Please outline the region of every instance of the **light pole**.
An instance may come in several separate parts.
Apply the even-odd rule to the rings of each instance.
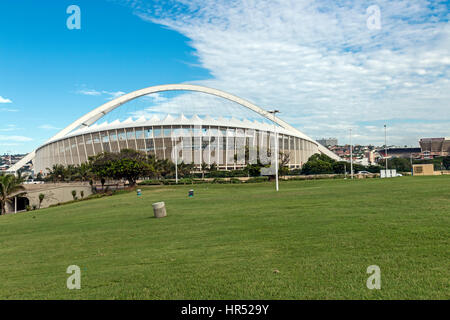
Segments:
[[[176,180],[176,184],[178,184],[178,167],[177,163],[178,153],[176,143],[174,147],[175,153],[175,168]]]
[[[278,110],[272,110],[267,112],[271,113],[273,116],[274,129],[275,141],[274,147],[275,151],[275,169],[276,187],[276,191],[280,190],[279,189],[278,176],[278,139],[276,127],[275,116],[276,113],[280,113],[280,111]]]
[[[387,127],[385,123],[384,127],[385,131],[385,171],[387,177],[388,164],[388,160],[387,147]]]
[[[353,154],[352,137],[352,130],[350,127],[350,157],[351,169],[350,167],[351,171],[351,179],[355,178],[354,177],[353,170]]]
[[[413,170],[413,156],[411,152],[410,157],[411,171],[411,176],[413,176],[414,175]]]

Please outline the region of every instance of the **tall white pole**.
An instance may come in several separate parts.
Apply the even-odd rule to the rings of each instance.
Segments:
[[[178,167],[177,163],[178,153],[176,145],[174,146],[175,152],[175,169],[176,173],[175,171],[176,175],[176,184],[178,184]]]
[[[386,176],[387,174],[388,166],[388,162],[387,145],[387,127],[385,123],[384,127],[385,131],[385,158],[386,166],[385,168],[386,172]]]
[[[352,136],[352,129],[350,129],[350,154],[351,170],[351,179],[355,178],[354,177],[353,168],[353,153]]]
[[[278,147],[278,136],[276,126],[274,123],[275,141],[275,161],[276,185],[276,191],[280,190],[279,189],[278,174],[278,158],[279,154]],[[275,112],[274,114],[274,121],[275,119]]]
[[[278,110],[274,110],[270,111],[267,111],[273,115],[274,131],[275,140],[274,144],[275,154],[275,169],[276,187],[276,191],[279,191],[278,171],[278,155],[279,157],[278,138],[277,129],[275,119],[275,114],[281,112]]]

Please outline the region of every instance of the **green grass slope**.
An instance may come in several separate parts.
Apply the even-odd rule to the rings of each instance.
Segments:
[[[384,299],[449,299],[450,177],[407,177],[391,179],[293,181],[280,183],[280,192],[274,193],[274,184],[169,186],[144,188],[142,198],[130,193],[31,212],[0,217],[0,299]],[[382,290],[368,290],[366,268],[377,264],[381,269]],[[81,269],[81,290],[68,290],[66,286],[68,265],[78,265]],[[169,217],[153,219],[152,202],[165,201]],[[187,198],[188,189],[194,187],[195,198]]]

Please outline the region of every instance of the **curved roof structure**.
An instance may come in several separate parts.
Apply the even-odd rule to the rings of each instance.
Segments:
[[[106,103],[87,113],[49,139],[46,143],[60,139],[65,137],[75,130],[81,128],[81,129],[90,127],[96,122],[110,112],[124,104],[140,97],[155,93],[167,91],[194,91],[212,95],[223,98],[236,103],[256,113],[277,124],[282,128],[297,136],[310,141],[317,145],[320,152],[325,154],[338,161],[340,158],[329,150],[301,132],[284,121],[278,118],[267,111],[246,100],[220,90],[197,85],[181,84],[169,84],[149,87],[131,92],[123,95]],[[10,168],[11,171],[16,171],[30,161],[34,159],[36,149]]]

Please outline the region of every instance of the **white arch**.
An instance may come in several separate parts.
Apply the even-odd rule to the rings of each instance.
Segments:
[[[299,136],[316,144],[321,152],[326,154],[334,159],[338,160],[339,157],[315,141],[287,123],[248,101],[223,91],[198,85],[180,84],[169,84],[149,87],[131,92],[123,95],[104,104],[81,117],[49,139],[44,145],[50,141],[62,138],[72,131],[81,126],[90,126],[98,120],[121,105],[138,98],[149,94],[167,91],[192,91],[206,93],[226,99],[239,104],[255,112],[279,125],[283,128],[292,132]],[[11,171],[16,171],[22,167],[28,162],[34,159],[36,149],[10,168]]]

